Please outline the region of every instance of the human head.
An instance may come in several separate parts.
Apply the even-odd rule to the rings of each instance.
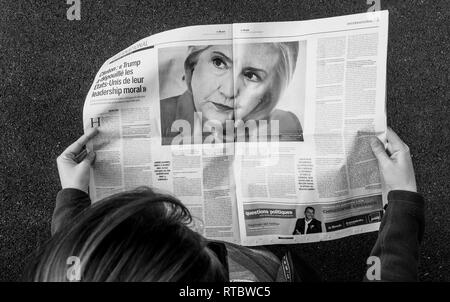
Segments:
[[[305,208],[304,214],[306,219],[309,220],[313,219],[315,215],[315,209],[313,207],[309,207],[309,206]]]
[[[185,64],[185,77],[188,88],[192,93],[196,111],[201,112],[205,120],[217,120],[224,124],[226,120],[255,120],[266,119],[277,104],[283,91],[287,86],[295,69],[298,52],[298,42],[281,42],[277,43],[258,43],[236,44],[234,51],[232,45],[191,46],[188,50],[188,54]]]
[[[118,194],[95,203],[67,224],[65,228],[57,232],[39,252],[29,269],[28,280],[33,281],[66,281],[67,267],[66,262],[69,256],[77,256],[81,261],[81,281],[225,281],[228,277],[225,269],[213,251],[208,248],[203,237],[191,230],[188,226],[192,221],[189,211],[179,200],[169,195],[156,193],[149,188],[142,188],[137,190]]]

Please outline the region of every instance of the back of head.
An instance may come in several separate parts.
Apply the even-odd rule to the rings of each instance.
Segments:
[[[80,281],[225,281],[228,277],[223,266],[213,252],[207,248],[205,239],[187,226],[193,221],[189,212],[179,200],[169,195],[159,194],[147,188],[118,194],[98,202],[84,211],[53,236],[48,243],[39,250],[37,256],[30,265],[27,276],[28,281],[67,281],[67,259],[75,255],[80,261]]]

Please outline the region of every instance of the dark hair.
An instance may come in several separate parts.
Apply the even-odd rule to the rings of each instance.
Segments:
[[[117,194],[97,202],[85,210],[52,237],[47,244],[40,248],[29,267],[26,279],[30,281],[67,281],[67,259],[71,256],[79,257],[81,266],[81,281],[226,281],[228,277],[225,269],[216,256],[207,246],[206,239],[189,228],[192,218],[188,210],[179,200],[172,196],[155,192],[148,188],[140,188],[136,190]]]
[[[313,207],[309,206],[305,208],[304,212],[305,214],[307,210],[310,209],[315,213],[315,209]]]

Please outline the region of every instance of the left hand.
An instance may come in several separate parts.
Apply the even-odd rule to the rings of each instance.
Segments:
[[[413,192],[417,192],[417,188],[413,165],[410,153],[409,148],[390,127],[387,131],[387,150],[389,154],[386,151],[382,142],[375,136],[371,138],[371,147],[378,161],[381,176],[388,192],[392,190],[404,190]]]
[[[90,167],[95,158],[95,153],[86,149],[87,153],[83,160],[79,162],[76,161],[76,157],[83,151],[83,146],[99,133],[97,128],[90,129],[82,136],[65,150],[57,159],[57,164],[61,185],[63,189],[68,188],[72,188],[84,191],[84,192],[88,193],[90,173]]]

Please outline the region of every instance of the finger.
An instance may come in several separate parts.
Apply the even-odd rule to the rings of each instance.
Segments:
[[[387,133],[387,139],[388,143],[387,147],[388,151],[392,154],[399,151],[404,151],[408,149],[407,145],[403,142],[397,134],[389,127],[388,126]]]
[[[76,163],[80,163],[83,159],[84,160],[88,153],[87,149],[83,149],[79,154],[78,152],[78,156],[77,154],[73,159]]]
[[[64,154],[69,154],[76,155],[81,151],[88,141],[94,137],[98,134],[98,129],[96,128],[91,128],[75,142],[68,147],[67,147],[63,153]]]
[[[370,145],[375,156],[381,164],[385,162],[390,161],[390,159],[386,152],[386,151],[382,142],[375,136],[374,136],[370,138]]]
[[[94,162],[96,155],[94,151],[87,151],[87,155],[86,156],[80,163],[80,165],[86,165],[90,166]]]

